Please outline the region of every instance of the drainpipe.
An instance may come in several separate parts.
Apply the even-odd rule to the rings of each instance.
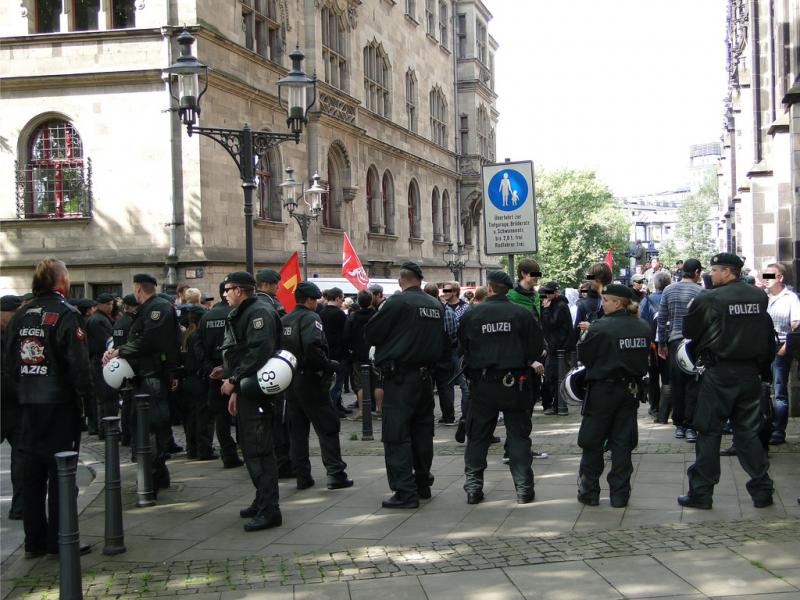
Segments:
[[[458,100],[458,79],[457,62],[458,58],[457,17],[457,7],[456,0],[451,0],[451,43],[453,60],[454,112],[453,118],[454,126],[454,146],[457,157],[456,161],[457,175],[455,192],[456,216],[456,231],[457,247],[461,246],[461,182],[460,163],[462,152],[462,148],[460,148],[460,130]]]

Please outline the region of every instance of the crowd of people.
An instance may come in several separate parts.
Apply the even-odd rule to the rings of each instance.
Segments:
[[[786,268],[778,262],[763,269],[763,291],[742,279],[743,260],[725,252],[712,257],[708,270],[691,257],[670,274],[655,257],[645,271],[640,264],[627,284],[615,281],[606,263],[589,265],[580,288],[563,290],[556,281],[541,282],[543,274],[535,260],[523,259],[516,266],[516,282],[504,271],[488,272],[486,285],[462,296],[458,281],[424,285],[422,267],[411,261],[400,265],[400,291],[386,298],[380,285],[372,284],[350,299],[337,287],[321,290],[311,281],[299,282],[293,295],[297,305],[288,314],[276,296],[281,274],[269,269],[230,273],[219,286],[219,302],[195,288],[179,286],[176,297],[158,292],[158,281],[146,272],[133,276],[133,293],[120,298],[104,293],[93,299],[68,300],[69,271],[62,261],[48,258],[36,266],[30,295],[2,297],[2,436],[11,442],[13,498],[9,518],[24,519],[26,557],[58,552],[54,452],[78,449],[82,430],[103,437],[103,417],[117,415],[121,405],[122,443],[136,460],[136,424],[132,414],[135,394],[149,394],[153,479],[156,492],[170,485],[168,459],[183,450],[173,438],[173,425],[183,424],[187,459],[221,461],[224,468],[246,467],[256,491],[252,504],[240,510],[246,532],[281,526],[278,479],[293,478],[299,491],[315,485],[309,455],[310,427],[317,433],[329,491],[353,486],[340,450],[340,418],[363,418],[365,385],[370,385],[371,411],[381,420],[387,478],[392,495],[383,501],[385,508],[414,508],[431,496],[435,399],[438,395],[440,427],[455,427],[454,438],[464,445],[466,502],[481,503],[488,446],[500,441],[495,432],[499,419],[505,425],[505,454],[520,504],[535,500],[532,459],[540,455],[531,446],[532,413],[539,401],[545,416],[569,415],[569,403],[560,388],[568,366],[583,365],[582,419],[577,442],[582,449],[577,498],[584,504],[598,505],[605,451],[612,453],[608,479],[612,507],[628,505],[639,402],[646,402],[656,423],[673,422],[676,437],[696,444],[697,461],[689,470],[689,492],[677,499],[682,506],[711,509],[714,485],[719,481],[720,435],[732,430],[734,445],[721,452],[736,455],[751,479],[747,486],[758,508],[772,504],[773,484],[768,474],[767,447],[785,442],[788,411],[787,383],[793,332],[800,323],[800,299],[786,286]],[[280,349],[292,352],[294,376],[288,388],[266,396],[255,376]],[[103,369],[124,358],[135,373],[121,390],[108,386]],[[680,359],[691,339],[691,370]],[[357,401],[346,407],[341,396],[351,388]],[[460,405],[456,411],[456,385],[460,391]]]

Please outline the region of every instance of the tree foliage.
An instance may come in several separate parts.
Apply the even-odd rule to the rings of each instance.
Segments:
[[[614,273],[627,263],[624,253],[628,245],[629,224],[623,206],[613,195],[607,186],[597,180],[594,171],[562,169],[557,171],[539,173],[536,177],[537,217],[539,241],[539,253],[524,256],[533,259],[540,264],[545,281],[554,280],[565,286],[576,286],[582,281],[585,270],[588,266],[602,259],[609,247],[614,248]]]
[[[696,258],[704,265],[708,265],[708,261],[715,251],[712,236],[712,227],[709,221],[712,207],[717,201],[716,177],[709,177],[701,188],[687,197],[680,209],[675,238],[680,254],[679,258]]]

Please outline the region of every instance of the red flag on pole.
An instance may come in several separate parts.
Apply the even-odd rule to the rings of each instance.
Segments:
[[[369,283],[369,278],[360,261],[352,245],[347,233],[345,232],[343,236],[343,254],[342,275],[360,291],[366,288]]]
[[[606,254],[603,262],[608,265],[609,268],[613,270],[613,260],[612,247],[609,247],[609,248]]]
[[[288,312],[294,308],[296,304],[294,293],[296,286],[301,280],[301,275],[298,256],[298,252],[294,252],[289,258],[279,271],[281,278],[276,294],[277,298]]]

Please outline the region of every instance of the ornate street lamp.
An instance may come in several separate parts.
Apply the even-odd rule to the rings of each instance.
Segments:
[[[448,268],[452,273],[455,280],[461,283],[461,273],[466,264],[468,257],[468,253],[462,243],[458,243],[457,248],[454,250],[452,242],[448,242],[448,250],[443,253],[443,259],[446,263]]]
[[[255,177],[255,166],[259,158],[265,156],[271,148],[285,141],[291,140],[298,144],[303,127],[307,122],[308,111],[316,101],[316,77],[307,77],[300,67],[305,55],[297,48],[291,52],[292,67],[288,74],[277,82],[279,103],[287,114],[288,133],[276,133],[264,131],[253,131],[246,122],[242,129],[199,127],[195,126],[201,111],[200,101],[208,88],[208,66],[201,63],[191,54],[195,37],[185,28],[177,38],[182,52],[173,65],[163,71],[170,77],[170,93],[179,106],[175,108],[190,137],[195,133],[208,137],[221,145],[231,156],[239,169],[244,197],[246,271],[254,273],[253,240],[253,191],[256,186]]]
[[[311,223],[317,220],[322,211],[322,194],[329,192],[319,184],[320,176],[316,173],[312,178],[313,184],[308,190],[304,190],[304,183],[295,181],[292,167],[288,166],[285,170],[287,175],[285,180],[280,186],[284,191],[284,206],[291,217],[295,219],[300,227],[302,248],[303,276],[304,280],[308,278],[307,261],[308,228]],[[298,204],[299,200],[303,200],[302,204]],[[296,193],[299,186],[300,194]]]

